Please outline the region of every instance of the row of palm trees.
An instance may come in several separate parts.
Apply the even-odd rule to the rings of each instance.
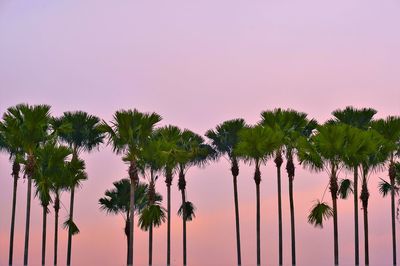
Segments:
[[[248,126],[242,118],[226,121],[205,133],[209,143],[201,136],[187,129],[183,130],[175,126],[157,127],[162,117],[155,113],[142,113],[137,110],[123,110],[115,112],[112,121],[108,123],[83,112],[67,112],[60,118],[52,118],[49,113],[50,107],[40,106],[18,105],[7,110],[0,125],[0,142],[2,149],[8,152],[13,161],[14,193],[10,240],[10,266],[12,262],[12,246],[15,215],[15,197],[20,165],[24,165],[24,173],[28,180],[28,197],[24,263],[27,264],[29,234],[30,188],[33,179],[43,210],[43,244],[42,264],[44,260],[46,217],[49,203],[54,201],[57,230],[58,224],[59,194],[66,190],[71,193],[70,214],[65,224],[69,227],[67,264],[70,265],[72,236],[78,230],[73,218],[74,193],[77,185],[86,178],[84,162],[80,158],[81,152],[90,151],[98,147],[105,139],[128,166],[128,178],[115,182],[113,189],[106,191],[105,196],[99,200],[101,208],[109,213],[122,213],[125,219],[125,233],[127,237],[127,265],[133,265],[134,215],[139,216],[138,223],[141,228],[149,232],[149,265],[152,264],[153,229],[167,220],[167,265],[170,265],[170,251],[171,187],[174,175],[178,177],[178,187],[181,192],[182,201],[178,213],[182,217],[183,245],[183,264],[187,265],[186,246],[186,222],[195,218],[195,207],[188,199],[186,191],[186,176],[188,169],[194,166],[202,166],[221,157],[227,158],[230,162],[234,193],[237,251],[237,263],[241,266],[240,223],[237,181],[241,161],[254,165],[254,179],[256,186],[256,219],[257,245],[256,256],[257,264],[261,265],[260,230],[260,200],[261,166],[271,159],[275,164],[277,173],[279,265],[283,264],[281,177],[281,168],[284,162],[289,182],[289,191],[292,265],[296,264],[294,192],[295,161],[314,171],[325,171],[329,177],[328,184],[333,206],[324,201],[324,195],[311,209],[308,219],[311,224],[322,227],[324,220],[332,217],[334,232],[334,263],[339,264],[337,204],[339,198],[347,198],[352,192],[354,199],[354,241],[355,265],[359,263],[358,199],[361,199],[364,221],[364,234],[365,264],[369,265],[368,226],[368,203],[369,195],[368,180],[373,172],[387,168],[389,173],[389,181],[382,180],[379,189],[383,196],[391,194],[393,264],[396,264],[396,250],[395,225],[396,207],[395,200],[400,182],[400,167],[397,160],[400,154],[400,118],[392,116],[374,121],[375,110],[369,108],[357,109],[350,107],[332,112],[333,118],[321,125],[313,119],[308,119],[307,114],[290,109],[286,110],[278,109],[262,112],[260,121],[256,125]],[[154,189],[159,175],[164,175],[167,188],[167,209],[161,205],[162,198]],[[340,171],[353,171],[354,179],[339,179]],[[57,263],[57,232],[55,238],[54,262]],[[140,175],[148,182],[140,182]],[[361,184],[360,196],[358,190],[360,180]]]
[[[70,191],[70,206],[68,219],[63,223],[68,232],[67,265],[71,265],[72,236],[80,232],[73,217],[75,189],[88,177],[85,171],[85,163],[80,157],[81,152],[94,150],[102,143],[104,136],[99,118],[89,115],[84,112],[65,112],[61,117],[55,118],[50,115],[50,106],[46,105],[31,106],[26,104],[20,104],[7,109],[0,124],[0,150],[8,153],[12,162],[13,193],[9,252],[9,265],[13,265],[13,255],[17,188],[22,164],[23,176],[28,179],[24,251],[24,265],[28,265],[29,240],[32,182],[36,188],[35,193],[39,200],[43,210],[42,257],[41,264],[45,265],[46,253],[47,215],[49,211],[49,205],[53,203],[55,218],[54,251],[54,265],[57,265],[59,216],[61,192]]]

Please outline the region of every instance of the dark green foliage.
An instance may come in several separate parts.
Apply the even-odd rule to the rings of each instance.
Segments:
[[[328,219],[333,216],[333,211],[332,209],[327,203],[323,202],[317,201],[315,205],[311,208],[310,213],[308,217],[308,222],[316,227],[323,227],[323,221]]]
[[[182,217],[187,221],[192,221],[195,217],[195,211],[196,209],[192,202],[188,201],[185,202],[185,203],[181,205],[178,211],[178,214],[181,218]]]
[[[352,193],[353,193],[353,182],[349,179],[342,179],[340,182],[338,193],[338,194],[341,199],[347,199],[348,196]]]

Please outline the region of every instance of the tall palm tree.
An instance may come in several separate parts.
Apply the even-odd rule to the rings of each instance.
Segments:
[[[265,111],[261,113],[262,120],[261,120],[260,124],[283,133],[283,137],[281,142],[275,153],[274,163],[275,163],[277,170],[278,198],[278,213],[279,235],[279,263],[281,266],[283,262],[282,237],[282,215],[281,192],[281,166],[283,162],[283,154],[286,158],[286,169],[289,181],[289,195],[291,224],[291,245],[292,265],[296,265],[295,233],[294,195],[293,194],[293,183],[295,174],[294,157],[296,153],[297,142],[299,138],[304,137],[308,138],[317,125],[316,120],[307,120],[307,114],[290,109],[284,110],[278,108],[271,111]]]
[[[189,168],[193,166],[203,166],[210,160],[215,158],[216,153],[211,146],[204,143],[204,139],[199,135],[189,130],[185,129],[182,133],[178,142],[179,151],[177,157],[179,172],[178,187],[181,192],[182,199],[182,203],[178,213],[182,218],[183,232],[183,265],[187,265],[186,232],[186,222],[191,220],[196,216],[194,215],[195,207],[191,202],[187,200],[186,189],[186,174]]]
[[[49,211],[48,207],[52,200],[51,195],[51,191],[54,186],[54,181],[60,173],[66,172],[66,161],[67,157],[70,153],[69,148],[61,146],[57,146],[54,141],[48,141],[44,146],[39,148],[36,155],[37,160],[36,164],[37,168],[33,177],[36,189],[35,195],[39,198],[43,211],[43,220],[42,243],[42,265],[45,265],[46,240],[47,222],[47,214]]]
[[[181,131],[178,127],[169,125],[156,130],[155,136],[160,144],[160,148],[161,152],[159,154],[160,158],[158,159],[162,160],[164,174],[165,176],[165,181],[167,188],[167,265],[170,265],[171,255],[171,248],[170,244],[171,240],[171,187],[173,179],[173,176],[178,167],[177,154],[179,149],[178,144],[179,138],[180,140]]]
[[[217,153],[219,157],[226,156],[230,162],[231,166],[231,171],[233,179],[234,197],[235,213],[236,231],[237,253],[237,261],[238,265],[241,265],[241,254],[240,235],[239,212],[238,197],[237,182],[237,178],[239,174],[239,163],[240,157],[235,154],[234,151],[238,142],[238,135],[239,131],[246,127],[245,119],[235,119],[226,121],[216,127],[215,130],[208,130],[205,135],[209,138],[214,149]]]
[[[318,134],[312,136],[309,141],[302,141],[301,148],[299,151],[299,156],[301,163],[315,170],[328,172],[329,178],[329,185],[332,201],[332,209],[325,206],[325,203],[316,204],[313,208],[308,220],[316,226],[323,225],[318,222],[321,217],[329,218],[331,212],[333,217],[334,233],[334,260],[335,266],[339,264],[338,226],[337,200],[339,192],[338,175],[344,166],[342,160],[344,151],[348,148],[349,132],[353,128],[347,125],[341,124],[334,124],[328,123],[318,127]],[[326,214],[321,214],[319,210],[325,210]],[[312,217],[312,215],[317,215],[320,217]]]
[[[155,113],[142,113],[136,110],[127,110],[117,111],[114,116],[111,126],[104,122],[103,121],[103,126],[108,135],[108,143],[113,145],[113,150],[118,154],[123,154],[123,161],[129,163],[129,169],[128,171],[131,182],[131,193],[130,202],[131,210],[130,221],[128,257],[128,265],[133,265],[133,243],[134,213],[135,187],[139,180],[137,163],[141,149],[147,144],[156,124],[161,120],[161,116]]]
[[[15,220],[16,206],[17,188],[20,170],[20,163],[23,158],[23,152],[17,138],[18,134],[18,121],[14,117],[10,116],[4,116],[4,121],[0,122],[0,151],[4,151],[8,153],[9,157],[12,162],[12,172],[11,174],[13,178],[13,197],[12,204],[11,227],[10,232],[9,261],[9,265],[13,265],[13,248],[14,238]]]
[[[53,264],[57,266],[58,260],[58,231],[59,213],[61,200],[60,200],[62,192],[69,189],[73,184],[76,180],[85,179],[84,168],[84,164],[80,164],[76,162],[67,161],[64,166],[58,171],[57,175],[52,178],[52,191],[54,199],[54,204],[53,206],[55,215],[54,234],[54,245]],[[66,156],[70,156],[73,152],[69,149],[64,151]]]
[[[341,110],[342,109],[338,109],[332,112],[332,114],[335,117],[330,121],[335,123],[339,122],[345,124],[364,130],[368,129],[373,118],[377,111],[371,108],[363,108],[357,109],[353,107],[349,106]],[[346,165],[347,167],[352,169],[354,174],[353,183],[354,209],[354,217],[355,251],[355,265],[359,265],[359,241],[358,218],[358,170],[360,163],[357,159],[357,157],[360,158],[359,153],[355,151],[353,158],[350,159]]]
[[[85,112],[79,111],[74,112],[64,112],[60,118],[55,119],[54,124],[56,127],[68,124],[70,126],[70,130],[62,131],[58,133],[59,138],[69,146],[72,150],[72,160],[79,160],[80,153],[83,151],[89,152],[98,147],[103,141],[104,135],[101,128],[99,118],[95,116],[90,115]],[[71,265],[72,240],[73,230],[68,229],[67,264],[67,265]],[[74,204],[75,186],[71,186],[71,191],[69,217],[70,224],[74,223],[73,215],[74,213]]]
[[[127,264],[129,259],[128,255],[129,248],[130,212],[131,211],[130,204],[130,179],[122,179],[113,183],[114,188],[106,191],[105,196],[99,199],[100,209],[104,211],[109,214],[120,214],[124,217],[125,225],[124,231],[127,241]],[[137,214],[141,212],[148,204],[148,196],[147,198],[148,185],[144,183],[139,182],[135,189],[135,204],[134,209]],[[157,193],[156,196],[156,202],[161,201],[161,195]]]
[[[256,222],[257,244],[257,265],[260,265],[261,261],[260,246],[260,191],[261,175],[260,166],[266,163],[268,159],[272,157],[275,150],[280,147],[283,135],[280,131],[276,131],[268,127],[257,125],[258,126],[244,128],[239,133],[239,141],[236,150],[236,154],[244,158],[246,162],[255,164],[254,180],[256,185]]]
[[[13,126],[15,129],[15,138],[18,142],[24,154],[24,173],[28,180],[26,216],[24,250],[24,265],[28,265],[29,238],[30,220],[31,199],[32,183],[32,177],[34,176],[36,167],[36,158],[35,154],[40,145],[48,139],[50,127],[50,106],[46,105],[38,105],[32,106],[25,104],[20,104],[16,106],[8,108],[2,119],[8,121],[13,120]]]
[[[365,141],[369,147],[368,152],[362,161],[360,167],[360,171],[362,176],[362,180],[360,198],[362,203],[364,220],[364,245],[365,265],[369,265],[369,246],[368,213],[368,207],[369,195],[368,183],[370,175],[373,171],[378,169],[382,167],[388,155],[389,147],[384,139],[380,134],[373,130],[367,132],[363,132]]]
[[[372,128],[374,129],[384,137],[388,143],[389,147],[388,157],[385,159],[388,165],[388,169],[391,189],[390,193],[391,197],[391,215],[392,237],[393,259],[393,263],[395,266],[397,262],[396,255],[396,242],[395,211],[395,189],[396,175],[396,158],[400,155],[399,151],[400,141],[400,117],[390,116],[385,119],[380,119],[372,123]]]

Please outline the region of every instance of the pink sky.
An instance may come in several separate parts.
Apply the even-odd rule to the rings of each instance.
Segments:
[[[45,103],[52,105],[52,114],[59,115],[66,110],[83,110],[109,121],[117,109],[137,108],[142,111],[155,111],[163,116],[162,125],[170,123],[202,133],[227,119],[242,117],[249,123],[258,122],[260,111],[276,107],[291,108],[306,112],[322,122],[329,118],[332,110],[350,105],[376,108],[379,112],[377,116],[400,115],[400,15],[400,4],[395,1],[340,1],[330,3],[318,1],[296,1],[292,3],[252,1],[202,1],[198,3],[184,1],[163,3],[129,3],[125,1],[20,1],[2,0],[0,4],[0,114],[10,106],[23,102],[32,104]],[[188,172],[188,197],[197,207],[197,218],[188,225],[188,265],[232,265],[236,262],[232,179],[227,162],[221,161],[201,170],[193,169]],[[86,156],[89,179],[76,194],[76,221],[82,232],[74,238],[72,260],[75,265],[124,265],[126,244],[123,232],[123,219],[118,216],[107,216],[99,210],[98,200],[114,181],[126,176],[126,165],[104,145],[100,151]],[[320,198],[328,180],[326,175],[310,173],[297,166],[295,186],[298,265],[331,265],[333,261],[332,220],[322,231],[307,224],[307,213],[315,199]],[[376,188],[378,177],[387,177],[385,172],[370,178],[370,265],[389,265],[391,260],[390,215],[389,200],[380,197]],[[278,260],[276,179],[274,166],[270,163],[262,169],[262,211],[261,244],[263,265],[276,265]],[[242,258],[244,265],[255,265],[255,188],[251,168],[242,164],[239,179],[239,194],[241,218]],[[7,264],[12,191],[11,167],[6,154],[0,154],[0,265]],[[339,201],[339,228],[340,260],[344,266],[353,264],[353,201]],[[22,264],[26,195],[26,182],[20,179],[18,192],[14,259],[17,264]],[[31,266],[40,264],[41,230],[41,210],[35,198],[32,205],[30,255]],[[283,177],[284,263],[290,263],[290,234],[287,174]],[[154,261],[156,265],[164,265],[166,258],[166,225],[155,230]],[[181,220],[174,214],[172,220],[172,262],[181,265]],[[143,266],[147,261],[147,234],[138,229],[135,233],[135,262]],[[49,216],[47,262],[52,262],[53,211]],[[66,231],[60,229],[59,261],[64,264],[66,252]],[[173,214],[177,211],[180,200],[177,187],[174,181],[172,202]],[[362,217],[360,212],[360,258],[363,263]],[[156,187],[164,195],[166,190],[162,179]],[[68,207],[69,193],[63,193],[63,204]],[[60,216],[63,220],[67,213],[63,208]]]

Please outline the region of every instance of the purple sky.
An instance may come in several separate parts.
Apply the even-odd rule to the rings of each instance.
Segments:
[[[8,107],[22,102],[51,104],[54,116],[70,110],[84,110],[109,121],[117,109],[137,108],[142,111],[155,111],[163,116],[162,125],[170,123],[202,133],[227,119],[242,117],[249,123],[258,122],[260,111],[276,107],[291,108],[306,112],[322,122],[329,118],[332,110],[350,105],[377,108],[378,116],[400,115],[400,4],[395,1],[338,1],[331,3],[316,1],[298,1],[292,3],[252,1],[246,2],[217,1],[152,3],[130,3],[123,1],[21,1],[2,0],[0,4],[0,114]],[[193,265],[233,265],[236,260],[232,182],[227,162],[221,161],[202,170],[192,169],[188,174],[188,197],[197,207],[197,218],[188,224],[188,264]],[[125,261],[125,243],[122,217],[101,214],[97,201],[115,180],[126,177],[126,165],[105,146],[100,151],[86,156],[89,179],[76,194],[76,221],[82,232],[74,238],[72,260],[75,265],[123,265]],[[310,173],[297,166],[295,186],[298,265],[331,265],[333,261],[332,220],[321,231],[306,223],[307,213],[314,200],[321,197],[328,180],[327,175]],[[370,179],[370,265],[388,265],[391,259],[390,212],[389,199],[381,199],[376,188],[378,177],[386,177],[386,173],[378,173]],[[261,244],[263,265],[277,264],[277,208],[275,168],[269,163],[262,170],[262,211]],[[255,264],[255,190],[251,167],[241,165],[239,184],[243,264]],[[7,263],[12,190],[11,167],[6,154],[0,154],[0,266]],[[353,206],[351,200],[339,201],[339,227],[340,261],[345,265],[353,263]],[[26,195],[26,182],[20,179],[18,192],[14,262],[22,264]],[[38,202],[35,198],[32,203],[30,257],[32,265],[40,264],[41,212]],[[290,233],[287,177],[283,176],[284,262],[290,262]],[[166,258],[166,225],[155,230],[154,263],[164,265]],[[181,265],[181,220],[173,214],[172,239],[172,262]],[[135,233],[135,262],[142,266],[147,262],[147,234],[138,229]],[[53,212],[49,216],[47,261],[52,262]],[[64,263],[66,251],[66,230],[60,230],[59,259]],[[180,198],[174,181],[172,204],[174,214],[178,209]],[[161,178],[156,186],[164,196],[166,188]],[[68,208],[69,193],[63,193],[63,204]],[[66,209],[61,209],[61,221],[67,216]],[[362,231],[359,244],[363,247]],[[360,231],[362,227],[362,217],[360,212]]]

